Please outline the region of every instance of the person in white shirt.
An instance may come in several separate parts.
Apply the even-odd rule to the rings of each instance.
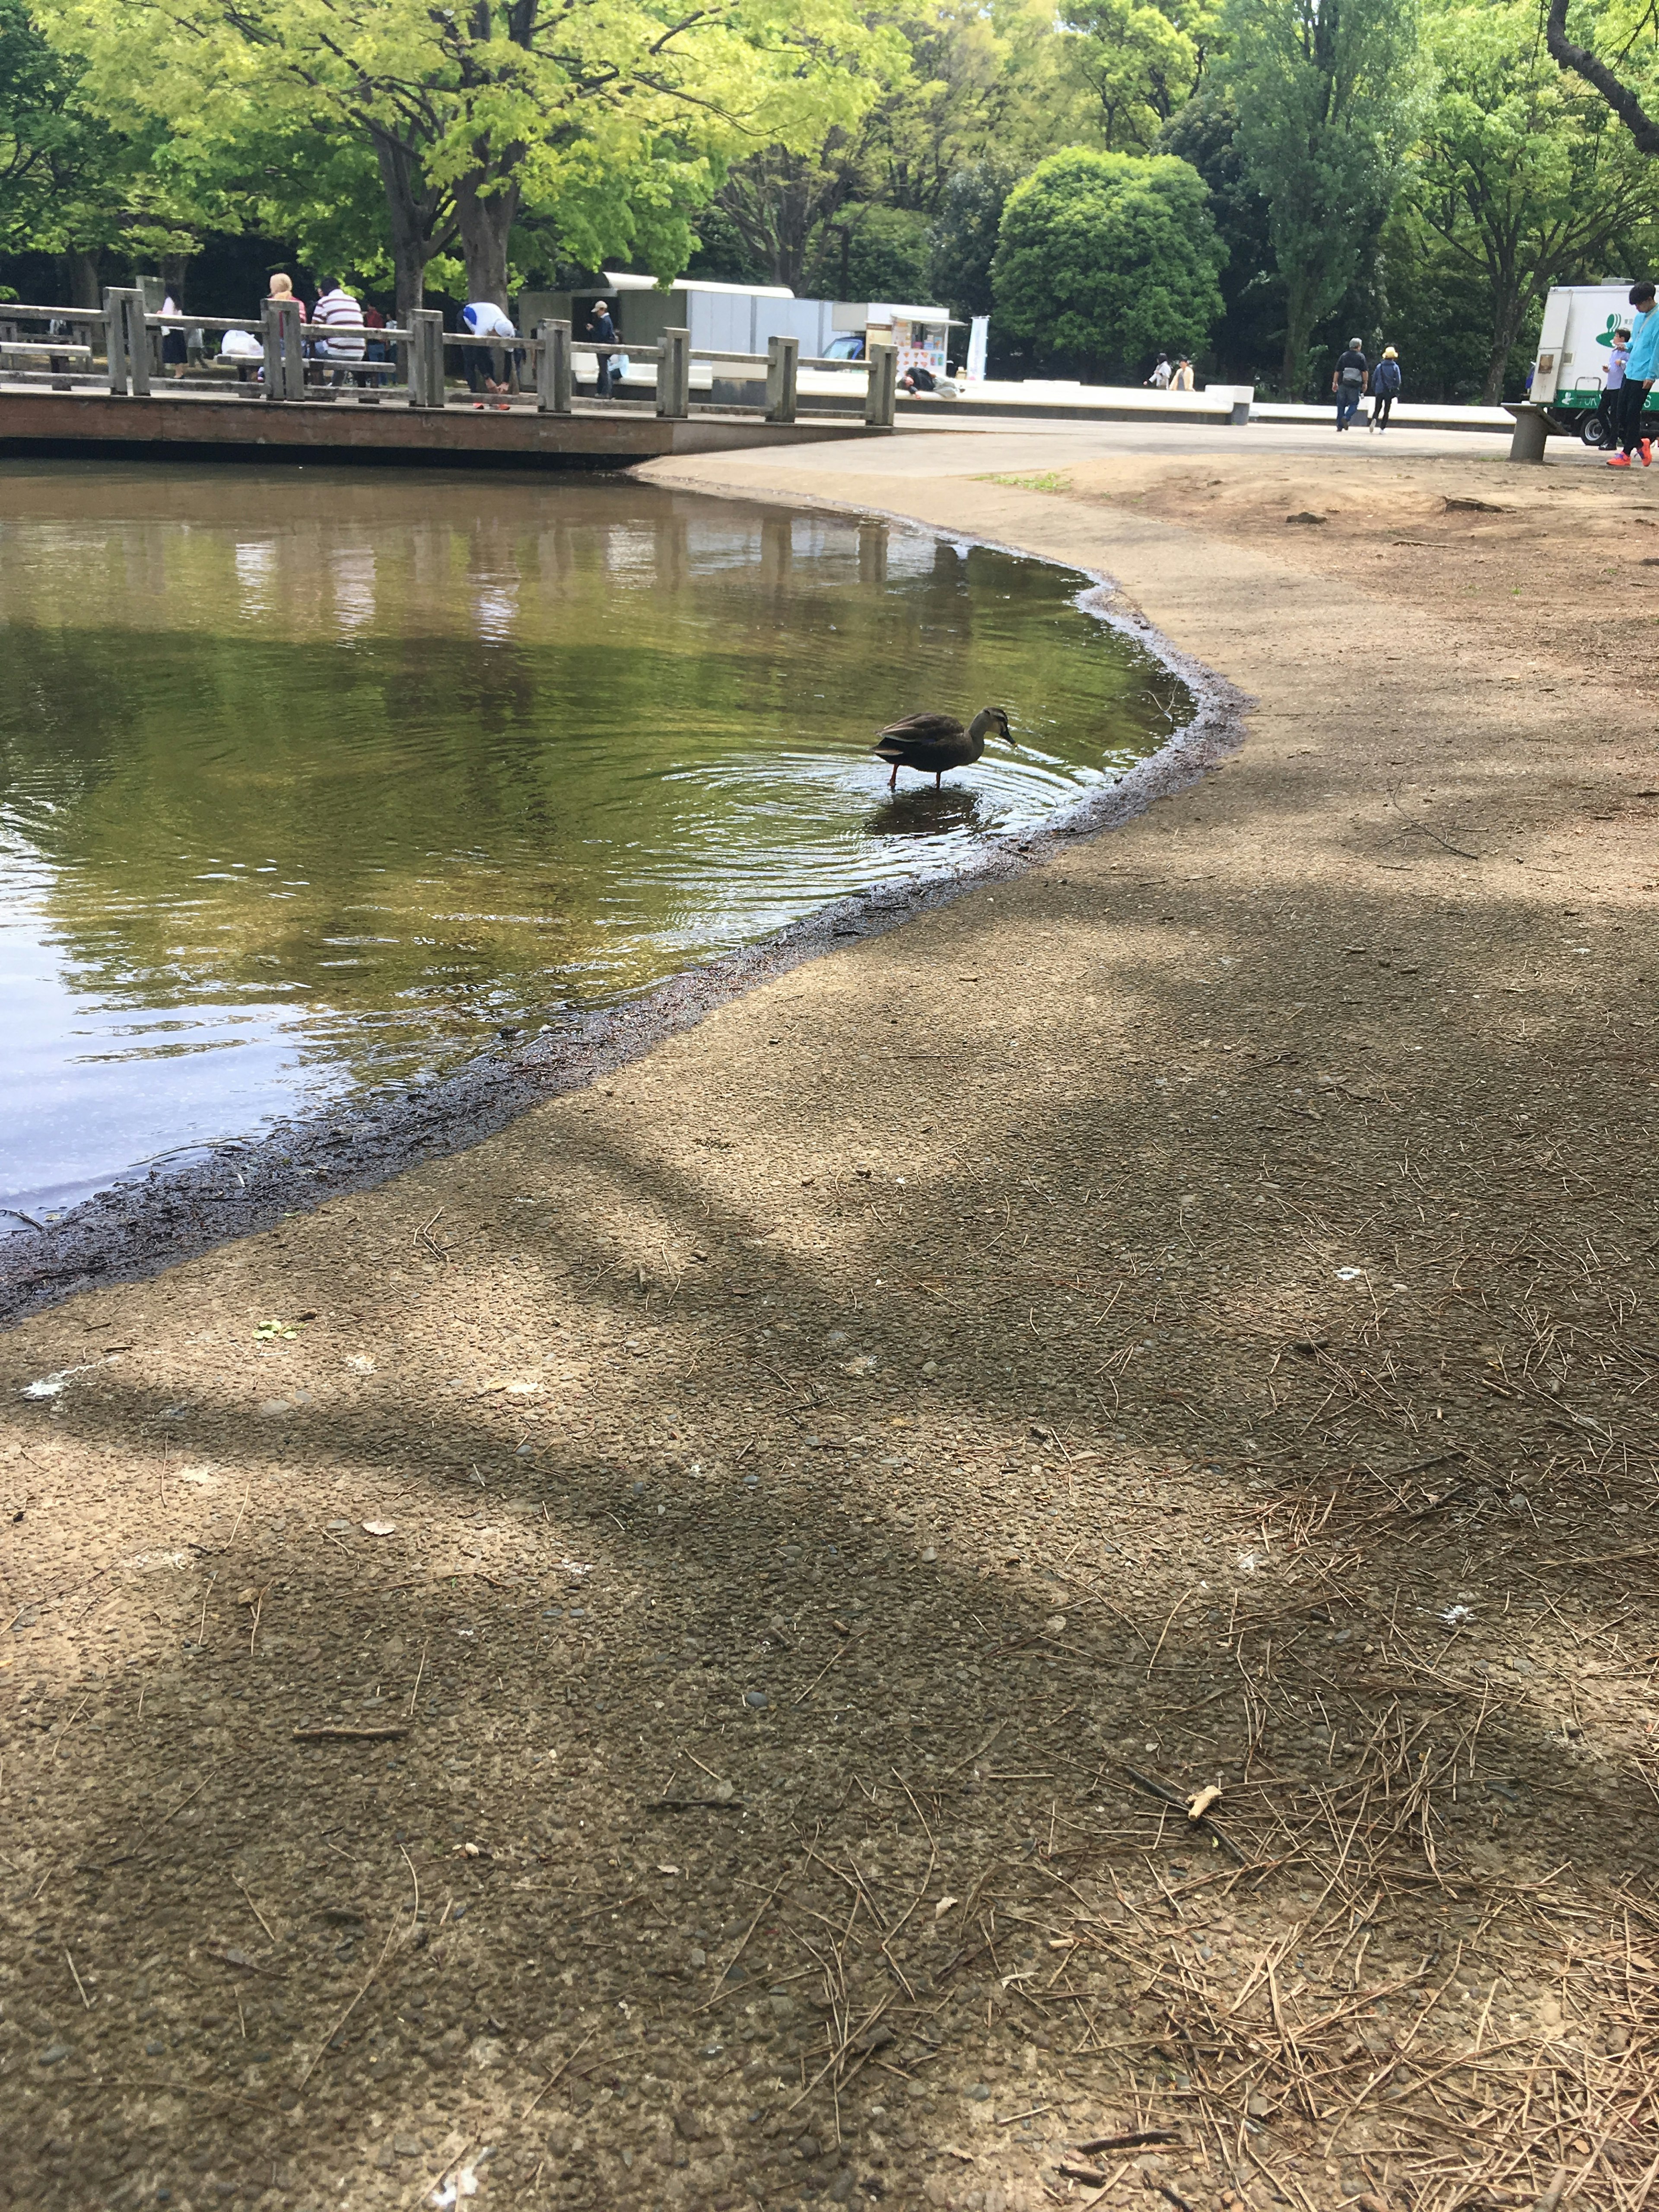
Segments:
[[[1166,354],[1160,353],[1152,374],[1146,381],[1148,386],[1162,391],[1169,387],[1174,371]]]
[[[470,388],[476,394],[484,391],[498,410],[507,407],[520,352],[471,346],[463,349],[464,366]],[[516,338],[515,325],[496,302],[486,300],[467,303],[461,311],[460,320],[464,331],[476,337]],[[475,407],[482,409],[489,402],[475,398]]]
[[[161,362],[176,380],[183,376],[187,364],[188,351],[185,331],[176,328],[164,328],[161,339]],[[183,312],[176,298],[169,292],[164,297],[160,313],[165,318],[178,316]]]
[[[324,284],[312,319],[313,326],[321,332],[315,347],[317,357],[339,364],[361,364],[367,344],[362,326],[362,313],[361,303],[335,280]],[[347,367],[335,366],[331,380],[337,386],[347,382]]]
[[[264,345],[260,337],[246,330],[232,329],[222,332],[220,343],[220,359],[235,363],[238,380],[244,383],[263,375]]]

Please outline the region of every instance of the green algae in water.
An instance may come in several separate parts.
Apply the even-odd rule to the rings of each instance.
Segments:
[[[9,678],[0,709],[0,996],[12,1045],[0,1192],[18,1205],[60,1203],[162,1149],[234,1133],[356,1085],[429,1074],[491,1039],[628,994],[858,890],[967,858],[989,838],[1027,830],[1157,747],[1190,711],[1186,692],[1157,664],[1077,606],[1077,573],[873,522],[714,501],[615,480],[95,468],[73,462],[0,471],[0,599]],[[933,787],[906,775],[895,799],[870,748],[881,724],[925,706],[969,714],[988,702],[1007,706],[1018,740]]]

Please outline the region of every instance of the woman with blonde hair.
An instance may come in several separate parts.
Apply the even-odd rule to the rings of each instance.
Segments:
[[[284,272],[276,272],[270,276],[267,297],[268,301],[280,302],[293,301],[298,307],[301,323],[308,320],[305,301],[295,294],[291,278]]]

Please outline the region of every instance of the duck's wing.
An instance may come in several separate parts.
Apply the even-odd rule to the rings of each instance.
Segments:
[[[964,726],[957,718],[940,713],[924,712],[908,716],[881,730],[878,742],[878,750],[890,744],[898,746],[917,744],[940,744],[959,740],[966,735]]]

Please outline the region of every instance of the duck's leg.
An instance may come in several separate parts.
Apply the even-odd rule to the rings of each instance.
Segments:
[[[942,771],[936,771],[936,793],[939,792],[942,787]]]
[[[897,772],[899,763],[896,760],[893,764],[891,775],[890,779],[890,791],[896,790]]]

